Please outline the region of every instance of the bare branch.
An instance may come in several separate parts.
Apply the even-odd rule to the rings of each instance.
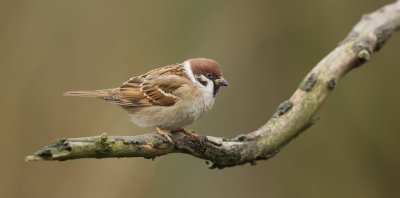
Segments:
[[[301,83],[290,99],[279,105],[277,111],[267,123],[256,131],[230,139],[208,136],[201,136],[197,138],[180,133],[174,133],[172,137],[174,144],[169,143],[166,138],[156,133],[147,134],[136,136],[108,136],[104,134],[100,136],[59,139],[38,151],[33,155],[25,157],[27,161],[48,160],[66,160],[82,158],[138,157],[153,158],[171,153],[186,153],[211,162],[210,168],[224,168],[249,163],[253,164],[258,160],[265,160],[278,153],[280,149],[316,121],[314,115],[334,88],[339,79],[354,68],[358,67],[370,59],[371,55],[380,49],[389,38],[400,26],[400,0],[374,12],[363,16],[361,20],[340,44],[314,67]]]

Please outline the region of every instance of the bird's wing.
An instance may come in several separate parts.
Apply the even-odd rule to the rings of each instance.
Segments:
[[[113,94],[108,97],[104,97],[108,102],[124,106],[150,106],[154,105],[161,106],[170,106],[176,103],[180,96],[175,95],[177,90],[189,82],[189,80],[184,73],[183,67],[179,65],[173,65],[171,66],[163,67],[158,69],[152,70],[147,73],[143,75],[134,77],[130,79],[126,82],[120,87],[116,89]]]

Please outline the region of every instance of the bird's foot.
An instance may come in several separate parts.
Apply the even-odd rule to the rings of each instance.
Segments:
[[[200,139],[200,135],[196,133],[192,130],[188,130],[183,128],[177,131],[181,132],[184,133],[184,134],[193,138],[195,138]],[[207,136],[203,136],[203,137],[205,141],[217,146],[221,146],[222,144],[223,143],[207,138]]]
[[[166,131],[161,130],[159,127],[156,127],[156,130],[158,134],[166,138],[169,142],[169,143],[174,144],[172,138],[171,140],[171,136],[172,134]]]
[[[199,137],[199,135],[193,131],[192,130],[188,130],[183,128],[178,131],[184,133],[184,134],[195,138]]]

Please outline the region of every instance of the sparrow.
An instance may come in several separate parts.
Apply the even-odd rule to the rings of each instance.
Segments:
[[[86,91],[70,91],[63,94],[67,96],[93,97],[102,99],[110,103],[118,105],[128,112],[133,123],[142,128],[155,128],[158,133],[166,138],[172,143],[170,136],[170,132],[175,132],[179,131],[191,135],[197,136],[195,133],[185,129],[183,127],[202,117],[204,113],[210,110],[214,103],[215,97],[221,86],[228,86],[228,82],[224,78],[221,71],[220,66],[215,60],[203,58],[192,58],[183,62],[151,70],[144,74],[130,78],[130,79],[117,88]]]

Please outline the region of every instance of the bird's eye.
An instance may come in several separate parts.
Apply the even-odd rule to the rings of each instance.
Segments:
[[[205,76],[210,79],[214,76],[213,75],[212,73],[206,73],[206,75]]]

